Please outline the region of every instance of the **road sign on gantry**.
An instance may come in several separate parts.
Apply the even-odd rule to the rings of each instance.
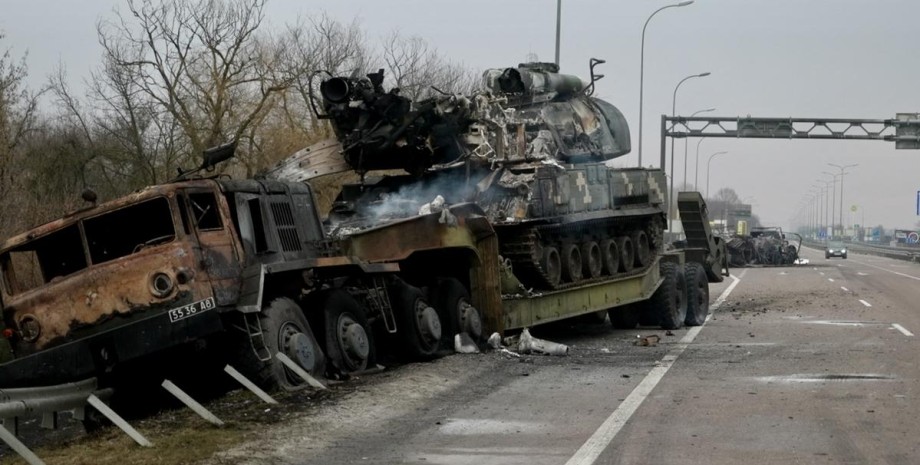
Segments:
[[[916,113],[896,113],[895,130],[896,139],[895,146],[896,149],[920,149],[920,126],[917,125],[917,121],[920,120],[920,114]]]

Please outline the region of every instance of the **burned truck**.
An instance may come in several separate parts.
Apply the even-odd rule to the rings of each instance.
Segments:
[[[798,255],[802,242],[802,237],[796,233],[784,233],[780,227],[761,227],[752,229],[749,235],[736,235],[726,242],[731,265],[736,267],[751,266],[772,266],[791,265],[797,263]]]

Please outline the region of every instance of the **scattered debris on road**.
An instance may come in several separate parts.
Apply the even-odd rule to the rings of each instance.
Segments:
[[[638,336],[639,338],[636,343],[636,345],[641,346],[646,346],[650,347],[657,346],[659,341],[660,341],[661,337],[655,334],[644,337]]]

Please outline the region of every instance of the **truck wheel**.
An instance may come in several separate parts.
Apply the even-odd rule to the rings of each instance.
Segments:
[[[617,307],[613,307],[607,310],[608,315],[612,326],[616,329],[633,329],[638,326],[641,307],[634,303]]]
[[[628,272],[632,271],[635,259],[635,255],[632,240],[626,236],[621,236],[616,238],[616,243],[620,253],[619,263],[620,271],[624,272]]]
[[[648,236],[645,231],[639,230],[631,233],[631,239],[635,248],[635,266],[641,268],[642,268],[648,265],[651,254]]]
[[[575,283],[582,279],[583,258],[578,246],[575,244],[564,244],[562,247],[562,269],[563,279],[567,282]]]
[[[620,256],[619,249],[615,241],[611,239],[604,239],[599,244],[604,272],[608,275],[613,276],[619,271],[619,260]]]
[[[261,323],[265,344],[272,356],[271,360],[264,362],[256,374],[258,383],[270,389],[294,390],[305,386],[306,382],[288,369],[275,357],[275,353],[283,353],[311,375],[320,376],[324,373],[325,357],[300,307],[290,298],[278,298],[273,300],[262,310]]]
[[[550,285],[554,287],[560,283],[561,279],[562,267],[560,255],[556,247],[550,246],[545,246],[543,249],[543,255],[540,263],[543,270]]]
[[[443,330],[441,318],[436,309],[430,306],[423,292],[417,288],[404,283],[391,288],[390,294],[393,306],[398,318],[398,326],[399,330],[396,335],[408,356],[418,359],[428,359],[435,356],[441,345]]]
[[[687,292],[687,311],[685,321],[686,326],[699,326],[704,324],[709,313],[709,285],[705,270],[702,264],[694,262],[689,262],[685,264],[684,270]]]
[[[480,312],[471,303],[471,298],[465,286],[458,280],[454,278],[444,278],[439,280],[434,294],[431,298],[443,319],[443,328],[442,347],[453,348],[454,335],[465,332],[475,341],[481,341],[483,333],[482,318]]]
[[[596,241],[588,241],[581,244],[581,253],[583,264],[583,268],[582,272],[583,276],[590,278],[596,278],[601,275],[603,263],[602,264],[601,250]]]
[[[343,290],[332,290],[323,299],[321,307],[324,313],[324,336],[326,351],[332,369],[342,374],[364,370],[376,363],[376,354],[373,333],[367,319],[365,311],[353,297]]]
[[[685,277],[677,263],[665,262],[661,264],[661,274],[664,280],[661,285],[652,296],[651,301],[653,307],[657,310],[659,323],[662,329],[677,329],[682,327],[687,316],[686,285]]]

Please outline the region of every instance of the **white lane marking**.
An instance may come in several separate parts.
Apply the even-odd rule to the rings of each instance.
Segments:
[[[866,301],[861,299],[858,301],[861,302],[864,306],[868,307],[872,307],[872,305]]]
[[[849,291],[846,287],[841,286],[841,289],[846,292],[850,292]]]
[[[901,325],[897,323],[893,323],[891,326],[895,329],[899,331],[906,336],[914,336],[914,334],[905,328]]]
[[[690,329],[670,353],[663,357],[660,365],[653,368],[634,389],[566,463],[566,465],[592,465],[609,445],[635,412],[661,380],[676,360],[695,338],[704,326],[697,326]],[[734,280],[722,293],[710,307],[710,314],[706,321],[708,322],[713,312],[721,306],[748,270],[744,270],[739,277],[729,276]]]
[[[829,283],[830,282],[834,282],[834,279],[830,278],[828,278]]]
[[[920,277],[915,276],[895,271],[887,269],[883,267],[877,266],[872,264],[855,261],[855,263],[858,263],[897,275],[920,281]],[[858,275],[862,276],[866,276],[866,274],[859,272]]]
[[[820,275],[823,276],[826,274],[823,272],[819,272]]]
[[[862,276],[868,276],[869,274],[861,272],[858,272],[857,275]]]

